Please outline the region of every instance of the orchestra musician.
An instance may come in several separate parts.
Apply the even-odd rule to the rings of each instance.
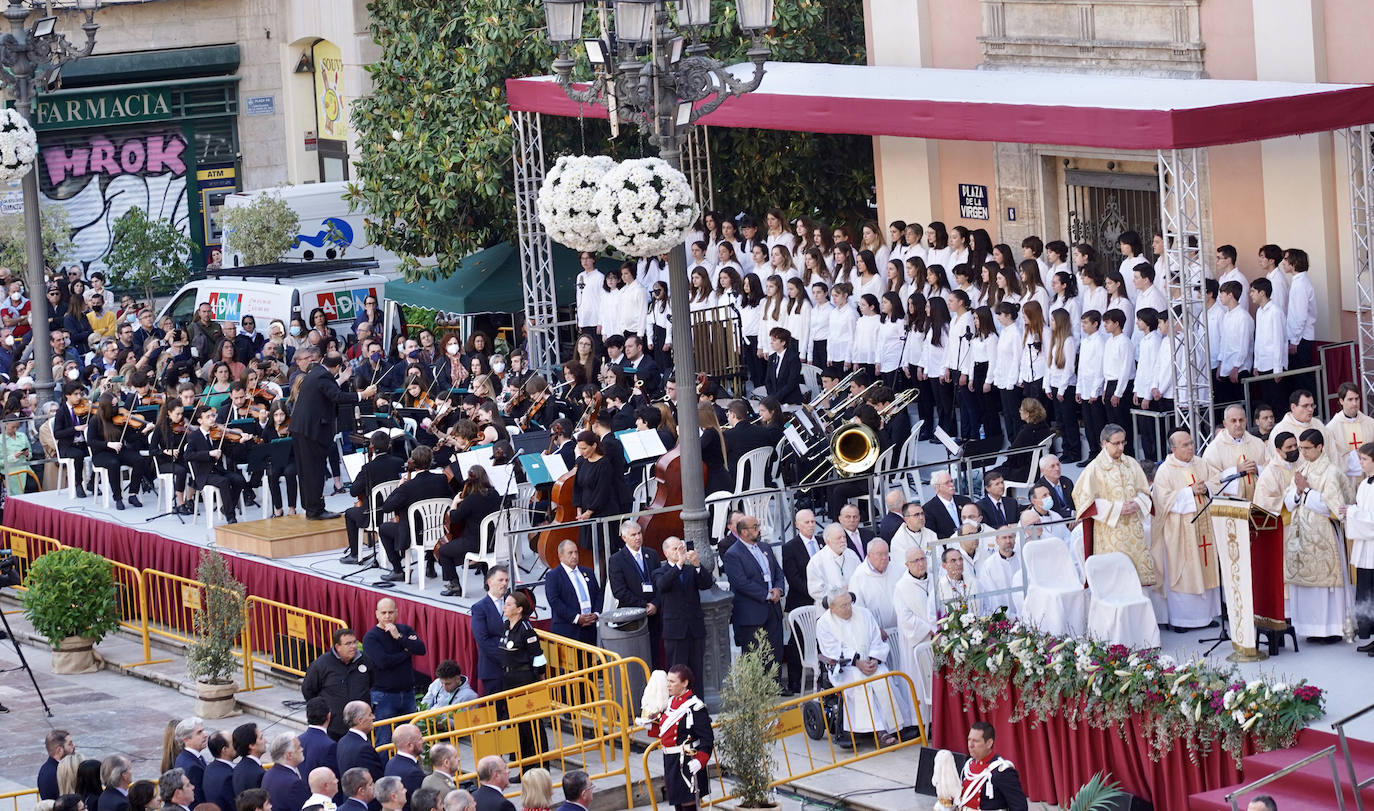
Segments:
[[[643,338],[631,334],[625,338],[625,356],[629,366],[633,368],[635,377],[642,382],[642,390],[645,395],[650,398],[657,396],[662,387],[662,371],[658,364],[645,351]]]
[[[733,477],[741,458],[750,451],[774,445],[773,432],[767,427],[752,419],[747,402],[743,400],[733,400],[727,409],[727,419],[728,425],[723,431],[726,453],[726,466]]]
[[[63,386],[64,403],[55,412],[52,433],[58,448],[58,457],[75,459],[75,490],[78,498],[86,498],[85,482],[81,478],[82,462],[89,454],[87,442],[87,432],[89,405],[84,403],[87,388],[78,381],[68,380]]]
[[[392,570],[381,579],[391,581],[405,581],[406,576],[402,568],[402,557],[413,544],[413,539],[422,531],[422,527],[408,525],[407,513],[410,506],[425,499],[450,498],[453,492],[444,473],[431,471],[435,455],[428,446],[421,445],[412,450],[402,482],[387,498],[378,510],[382,514],[397,514],[397,520],[382,522],[378,531]],[[425,551],[426,576],[432,576],[429,570],[433,568],[432,552]]]
[[[192,515],[194,494],[188,487],[189,469],[184,459],[185,442],[191,426],[186,417],[186,410],[178,400],[167,400],[160,409],[152,439],[152,457],[159,474],[173,474],[174,495],[180,495],[180,504],[174,504],[174,511],[182,515]]]
[[[604,392],[604,399],[611,418],[611,427],[613,431],[620,431],[633,429],[635,420],[634,410],[628,406],[630,395],[624,386],[613,385]]]
[[[791,334],[785,327],[773,327],[768,334],[772,353],[768,359],[764,387],[768,394],[784,404],[802,404],[804,400],[801,390],[801,361],[797,349],[791,346],[792,340]]]
[[[698,410],[701,432],[699,441],[701,445],[701,457],[706,469],[706,493],[733,490],[734,481],[727,462],[726,442],[718,420],[715,403],[698,403]]]
[[[632,504],[631,497],[634,484],[631,480],[628,461],[622,443],[613,435],[612,418],[603,412],[591,425],[591,431],[600,438],[600,449],[609,462],[614,480],[617,501],[612,512],[621,513],[628,512]]]
[[[185,457],[190,469],[193,486],[199,490],[209,486],[217,487],[220,495],[222,511],[227,523],[236,523],[235,512],[240,494],[247,484],[237,469],[226,466],[221,434],[218,442],[211,438],[216,425],[216,410],[208,406],[198,406],[194,418],[197,427],[191,431],[185,441]],[[323,464],[323,453],[319,460]]]
[[[664,405],[659,403],[659,407],[648,405],[641,406],[635,410],[635,428],[640,431],[655,431],[666,450],[670,450],[676,446],[677,438],[674,430],[663,425],[663,414],[666,408],[659,409]]]
[[[504,420],[495,401],[488,399],[478,406],[476,413],[478,426],[482,429],[481,440],[483,444],[509,441],[510,435]]]
[[[255,406],[256,411],[251,411],[246,384],[238,379],[231,383],[229,399],[217,409],[217,423],[227,427],[238,421],[245,424],[232,426],[244,431],[239,441],[227,441],[225,449],[229,464],[235,467],[242,464],[247,465],[248,487],[244,493],[245,505],[251,507],[257,504],[254,492],[260,485],[269,460],[266,444],[251,440],[261,436],[267,420],[267,407]],[[253,424],[247,425],[250,420]]]
[[[386,431],[377,431],[370,435],[368,445],[369,459],[361,468],[358,475],[350,485],[350,493],[358,502],[343,512],[348,539],[348,551],[339,561],[344,564],[355,565],[359,563],[359,532],[362,527],[370,525],[368,510],[369,506],[378,507],[366,503],[375,485],[399,479],[405,467],[405,461],[399,457],[390,453],[391,441]]]
[[[440,596],[463,596],[457,567],[462,564],[466,554],[478,552],[480,548],[480,530],[483,519],[499,510],[501,497],[492,486],[486,469],[480,465],[471,465],[468,470],[460,491],[453,499],[446,525],[453,533],[437,546],[434,553],[438,561],[446,587]]]
[[[117,425],[115,419],[117,414],[114,393],[105,393],[100,396],[96,413],[90,421],[87,439],[91,456],[92,465],[106,470],[111,491],[117,510],[124,510],[123,487],[120,473],[121,467],[128,467],[131,471],[128,499],[129,504],[137,508],[143,506],[137,496],[144,482],[151,480],[147,459],[124,440],[130,429],[128,413],[124,415],[123,425]]]
[[[283,517],[282,486],[284,479],[286,492],[286,505],[291,515],[296,514],[298,499],[298,467],[294,458],[294,448],[287,446],[284,462],[271,452],[272,440],[289,439],[290,414],[284,401],[278,401],[270,407],[267,420],[261,427],[262,449],[266,456],[266,467],[274,517]]]
[[[573,503],[577,510],[576,519],[580,521],[606,515],[614,515],[625,511],[622,505],[620,489],[617,484],[624,481],[622,476],[616,474],[612,461],[603,451],[604,438],[591,431],[583,431],[576,436],[577,461],[575,468]],[[583,525],[579,532],[579,547],[591,550],[593,542],[592,527]]]

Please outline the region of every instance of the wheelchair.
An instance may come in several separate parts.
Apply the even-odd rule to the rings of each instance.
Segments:
[[[842,693],[832,693],[821,697],[813,698],[805,702],[802,706],[803,723],[806,734],[813,740],[823,740],[828,730],[832,740],[849,742],[843,727],[844,717]],[[831,665],[821,663],[818,669],[817,678],[817,691],[823,691],[833,687],[832,673],[836,673],[845,663],[838,663]]]

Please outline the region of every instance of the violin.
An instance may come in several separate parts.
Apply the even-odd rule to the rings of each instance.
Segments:
[[[91,412],[91,405],[89,400],[84,399],[75,406],[73,408],[74,413],[78,416],[88,416]]]
[[[136,430],[140,430],[146,427],[149,422],[147,418],[139,414],[130,412],[127,408],[121,407],[113,418],[112,421],[114,425],[119,426],[131,427]]]
[[[522,432],[527,431],[531,429],[532,422],[537,414],[539,414],[549,398],[549,390],[546,389],[538,398],[532,401],[519,422],[519,426]]]
[[[190,425],[184,420],[179,422],[171,423],[171,429],[174,434],[181,435],[187,433]]]
[[[254,404],[247,407],[246,411],[248,415],[257,420],[263,420],[267,419],[270,413],[270,409],[267,405],[259,404]]]
[[[256,401],[264,401],[269,404],[276,399],[275,393],[263,387],[259,387],[248,392],[249,399]]]
[[[239,429],[235,428],[228,428],[217,425],[210,429],[209,434],[209,439],[213,442],[221,442],[225,440],[242,443],[251,441],[254,442],[262,442],[262,438]]]
[[[681,443],[657,459],[654,468],[656,491],[650,509],[659,509],[683,505],[682,483],[683,475],[681,464]],[[661,554],[663,541],[672,536],[682,537],[685,532],[680,510],[676,512],[665,512],[641,516],[637,519],[641,526],[645,544]],[[704,484],[706,477],[706,465],[702,463],[700,474]]]
[[[603,405],[603,396],[601,392],[597,392],[592,395],[592,401],[585,410],[576,427],[575,432],[580,433],[590,429],[593,424],[597,421],[600,410]]]
[[[148,406],[149,405],[155,405],[160,406],[164,404],[166,397],[165,392],[155,391],[141,397],[139,401],[140,405]]]

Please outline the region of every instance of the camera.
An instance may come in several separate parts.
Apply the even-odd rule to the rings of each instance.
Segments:
[[[21,585],[22,579],[19,569],[19,561],[10,550],[0,550],[0,587],[12,587]]]

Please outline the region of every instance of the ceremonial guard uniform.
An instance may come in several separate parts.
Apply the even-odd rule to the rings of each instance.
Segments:
[[[676,807],[698,804],[698,797],[709,796],[709,781],[705,767],[711,755],[714,743],[710,717],[704,702],[690,691],[685,691],[680,695],[671,698],[668,708],[649,728],[649,735],[659,738],[664,755],[663,764],[666,801]],[[701,765],[692,780],[689,762],[694,760]]]
[[[1015,767],[1010,761],[994,753],[984,760],[970,758],[964,765],[961,776],[963,788],[959,801],[959,807],[966,809],[1009,809],[1013,811],[1026,811],[1028,804]]]

